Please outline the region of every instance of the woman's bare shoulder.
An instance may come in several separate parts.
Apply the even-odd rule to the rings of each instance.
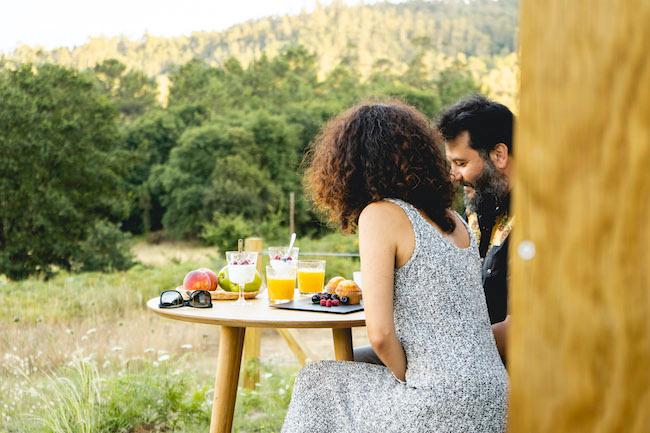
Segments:
[[[359,226],[370,226],[387,230],[394,229],[409,223],[408,218],[400,206],[390,201],[384,200],[369,203],[365,208],[364,208],[359,217]]]

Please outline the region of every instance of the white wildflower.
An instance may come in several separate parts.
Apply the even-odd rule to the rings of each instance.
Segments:
[[[155,351],[155,349],[153,348],[147,348],[143,351],[146,353],[154,353]]]
[[[91,328],[85,333],[88,335],[90,335],[96,333],[96,328]]]
[[[159,362],[164,362],[170,359],[170,355],[168,354],[163,354],[159,356],[158,359]]]
[[[123,351],[123,348],[120,346],[114,346],[111,350],[114,352],[119,352]]]
[[[193,348],[192,344],[186,343],[188,344],[185,344],[181,345],[181,348],[187,350],[189,350]]]

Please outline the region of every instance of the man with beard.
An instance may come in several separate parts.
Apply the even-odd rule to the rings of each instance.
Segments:
[[[450,165],[450,175],[457,184],[463,187],[468,222],[479,245],[479,253],[482,259],[482,279],[489,315],[498,349],[504,361],[508,321],[508,255],[509,235],[512,229],[513,217],[510,211],[510,181],[514,165],[512,140],[514,116],[507,107],[479,95],[472,95],[443,110],[438,122],[438,128],[445,142],[446,155]],[[354,350],[354,361],[382,364],[369,345]]]
[[[508,259],[509,235],[512,229],[513,218],[510,207],[510,188],[514,162],[512,141],[514,116],[507,107],[479,95],[474,95],[460,101],[443,111],[438,122],[438,127],[443,137],[452,179],[463,187],[468,222],[479,244],[479,253],[482,258],[482,280],[491,323],[499,351],[504,359],[508,319]]]

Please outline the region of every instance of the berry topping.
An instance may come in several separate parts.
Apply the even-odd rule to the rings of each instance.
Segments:
[[[279,255],[277,255],[272,258],[275,260],[280,260],[283,258]]]
[[[286,259],[286,261],[292,261],[292,257],[290,256],[289,255]]]

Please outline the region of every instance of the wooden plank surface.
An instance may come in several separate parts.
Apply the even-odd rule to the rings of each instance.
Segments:
[[[515,142],[516,176],[514,204],[517,221],[511,248],[511,300],[512,326],[510,337],[509,369],[511,380],[510,432],[596,433],[613,432],[639,433],[650,431],[650,204],[650,1],[642,0],[613,1],[609,0],[524,0],[521,4],[520,40],[521,62],[520,114]],[[531,241],[536,253],[531,260],[525,260],[517,252],[523,241]]]

